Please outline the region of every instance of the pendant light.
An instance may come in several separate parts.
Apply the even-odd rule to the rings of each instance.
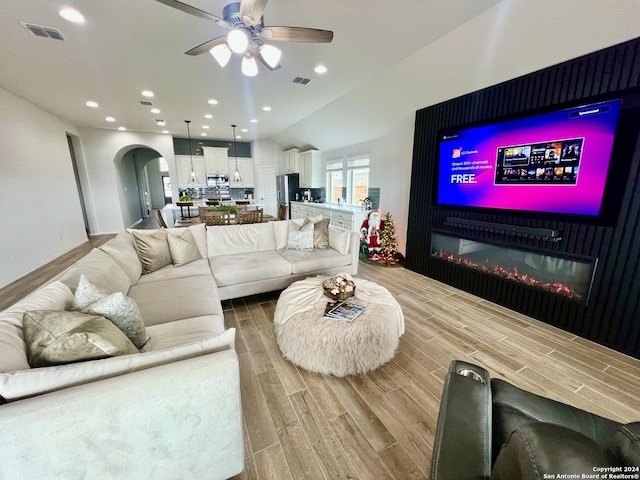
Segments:
[[[236,126],[237,125],[233,124],[231,126],[233,130],[234,149],[235,167],[235,171],[233,175],[233,182],[237,183],[241,183],[242,181],[238,166],[237,153],[237,146],[235,130]]]
[[[187,124],[188,138],[189,150],[190,158],[190,162],[191,170],[190,174],[191,180],[191,188],[195,188],[196,179],[193,161],[192,154],[192,150],[190,132],[190,125],[191,121],[189,120],[185,120],[186,126]]]

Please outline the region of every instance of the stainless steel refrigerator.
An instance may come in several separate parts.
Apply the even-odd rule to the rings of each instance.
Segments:
[[[277,200],[280,205],[287,205],[288,209],[288,217],[290,218],[291,207],[290,202],[295,199],[295,195],[299,188],[299,174],[295,173],[289,174],[279,175],[276,177],[277,183]]]

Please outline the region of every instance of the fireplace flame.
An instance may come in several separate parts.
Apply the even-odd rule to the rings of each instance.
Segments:
[[[480,264],[463,257],[441,250],[433,253],[432,257],[438,259],[447,261],[468,268],[522,284],[572,299],[579,301],[583,299],[582,295],[576,292],[567,284],[560,282],[543,282],[534,276],[526,273],[520,274],[517,268],[508,269],[499,265]]]

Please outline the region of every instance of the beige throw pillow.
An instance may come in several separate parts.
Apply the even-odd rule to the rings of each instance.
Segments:
[[[191,231],[186,230],[182,236],[168,235],[167,239],[172,260],[175,267],[181,266],[202,258],[197,246],[195,239]]]
[[[133,231],[132,232],[136,249],[143,267],[143,273],[150,273],[159,269],[172,263],[171,256],[167,239],[167,233],[163,228],[151,235],[143,234]]]
[[[313,250],[314,244],[314,224],[310,221],[305,221],[301,227],[295,222],[289,220],[289,226],[287,242],[287,249],[304,250]]]
[[[325,249],[329,248],[329,234],[328,230],[330,221],[330,219],[323,219],[314,223],[314,248]]]
[[[40,310],[25,312],[23,317],[24,335],[27,351],[28,360],[31,367],[41,367],[117,356],[138,353],[138,349],[130,341],[112,322],[101,316],[84,314],[79,312]]]

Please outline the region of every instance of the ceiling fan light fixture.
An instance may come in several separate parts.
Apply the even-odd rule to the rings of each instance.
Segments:
[[[260,52],[263,58],[268,65],[272,68],[276,68],[278,65],[281,58],[282,52],[281,50],[271,45],[267,44],[263,44],[260,48]]]
[[[256,76],[258,73],[258,66],[256,60],[249,54],[245,54],[242,60],[241,70],[244,75],[250,77]]]
[[[224,68],[229,61],[232,55],[232,52],[229,47],[225,44],[220,44],[213,47],[210,51],[211,55],[212,55],[221,68]]]
[[[249,45],[249,39],[243,28],[236,28],[231,30],[227,36],[227,43],[229,47],[233,52],[241,54],[245,52]]]

